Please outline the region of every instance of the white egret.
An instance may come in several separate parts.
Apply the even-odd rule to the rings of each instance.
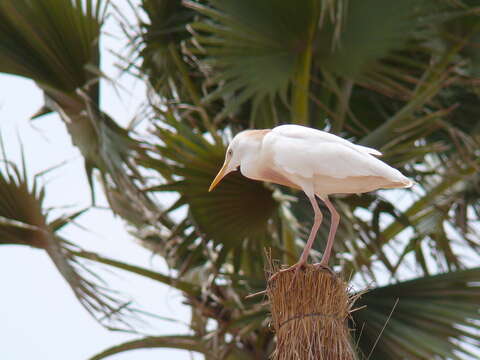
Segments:
[[[296,125],[281,125],[273,129],[255,130],[246,130],[236,135],[228,146],[224,164],[210,186],[209,192],[229,173],[239,168],[242,174],[247,178],[275,183],[303,190],[310,201],[314,211],[314,223],[300,259],[296,264],[286,270],[297,269],[306,264],[313,243],[322,220],[322,214],[317,203],[316,196],[324,202],[331,215],[331,224],[326,247],[321,262],[317,266],[327,267],[340,217],[327,196],[331,194],[351,194],[367,192],[382,188],[404,188],[412,186],[412,182],[398,171],[375,157],[382,155],[379,151],[352,143],[335,135],[308,127]]]

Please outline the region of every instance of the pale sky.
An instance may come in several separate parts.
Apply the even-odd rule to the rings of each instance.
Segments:
[[[106,348],[140,336],[107,331],[94,321],[78,302],[70,289],[44,252],[24,246],[7,246],[0,246],[0,359],[5,360],[39,359],[44,360],[84,360]],[[26,160],[30,176],[68,160],[67,164],[49,173],[40,179],[46,186],[46,207],[69,206],[58,213],[69,213],[89,205],[90,195],[79,151],[71,145],[71,140],[63,124],[57,115],[49,115],[32,122],[27,119],[42,106],[42,94],[32,81],[0,74],[0,131],[10,160],[19,160],[19,144],[17,133],[23,144]],[[91,210],[79,218],[78,223],[90,231],[70,224],[62,233],[64,237],[90,250],[97,251],[107,256],[167,273],[168,269],[161,257],[155,257],[135,243],[125,230],[121,220],[104,210]],[[168,318],[174,318],[184,323],[189,321],[189,308],[181,304],[182,298],[180,293],[155,282],[118,271],[112,276],[105,267],[96,266],[114,288],[132,296],[138,307]],[[102,108],[123,125],[128,123],[136,112],[138,105],[144,98],[144,87],[142,83],[126,76],[119,81],[133,93],[128,94],[123,91],[121,100],[111,86],[102,83]],[[162,358],[176,360],[192,359],[192,355],[185,351],[154,349],[132,351],[109,357],[113,360],[145,360]],[[150,326],[145,326],[141,330],[152,335],[188,333],[187,325],[152,319]],[[115,79],[118,71],[112,66],[116,58],[103,51],[103,71]],[[103,48],[119,50],[124,45],[121,41],[104,37]],[[110,19],[105,31],[119,35],[118,30]],[[100,187],[96,193],[104,204]]]

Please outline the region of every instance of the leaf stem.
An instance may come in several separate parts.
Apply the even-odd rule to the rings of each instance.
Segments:
[[[348,79],[343,79],[341,87],[341,92],[338,96],[337,110],[336,113],[337,114],[336,121],[333,122],[332,127],[332,133],[339,134],[342,130],[345,122],[346,116],[348,110],[350,98],[352,93],[353,86],[354,84],[352,80]]]
[[[464,180],[477,172],[477,164],[473,164],[471,167],[458,171],[457,175],[445,177],[444,181],[439,184],[424,196],[411,205],[404,213],[405,217],[409,219],[409,224],[402,223],[401,221],[396,221],[392,223],[383,231],[379,237],[379,243],[375,246],[379,248],[383,246],[394,237],[401,232],[411,224],[415,224],[418,218],[413,218],[418,214],[423,212],[429,204],[433,204],[435,199],[441,194],[443,194],[459,182]],[[350,264],[350,268],[354,272],[356,259],[369,259],[370,264],[372,262],[371,257],[373,254],[367,247],[357,254]],[[362,260],[363,264],[367,266],[366,260]],[[345,268],[348,268],[347,263]]]
[[[388,120],[360,141],[361,145],[372,147],[381,147],[391,140],[398,136],[398,126],[405,126],[405,119],[413,116],[415,112],[422,106],[426,104],[441,90],[448,78],[449,73],[448,68],[456,54],[466,45],[471,36],[469,35],[453,46],[443,57],[439,62],[428,70],[424,77],[424,81],[419,84],[415,90],[410,101],[399,111]]]
[[[207,351],[201,343],[201,338],[189,335],[171,335],[169,336],[153,336],[126,342],[122,344],[111,347],[92,357],[88,360],[98,360],[103,359],[112,355],[127,351],[138,349],[157,348],[168,348],[191,351],[198,352],[207,355]]]
[[[143,276],[162,283],[166,284],[184,292],[192,296],[197,296],[200,294],[200,290],[197,285],[185,281],[179,280],[163,274],[139,267],[134,265],[103,257],[95,253],[84,251],[71,251],[72,254],[76,256],[100,263],[112,266],[138,275]]]
[[[188,71],[177,50],[176,43],[171,43],[168,47],[170,52],[181,75],[181,79],[184,85],[188,92],[193,103],[197,109],[203,122],[203,126],[209,131],[217,143],[222,143],[221,139],[216,132],[215,127],[210,120],[202,104],[200,95],[199,95],[195,86],[191,79]]]
[[[299,57],[296,74],[295,75],[293,87],[292,114],[292,123],[304,125],[307,125],[309,118],[308,107],[311,64],[312,50],[311,41],[309,43]]]
[[[308,29],[308,33],[306,37],[306,43],[304,47],[302,47],[302,51],[298,58],[297,66],[293,81],[292,110],[292,123],[304,125],[309,125],[309,96],[312,61],[313,43],[319,19],[319,13],[318,2],[314,2],[310,22]]]

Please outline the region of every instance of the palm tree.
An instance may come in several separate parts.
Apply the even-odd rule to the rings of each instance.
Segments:
[[[480,242],[475,227],[480,217],[479,165],[480,113],[478,79],[480,72],[480,9],[474,0],[431,0],[392,2],[377,0],[308,0],[301,2],[277,0],[143,0],[131,3],[138,13],[137,22],[129,23],[121,15],[130,51],[124,67],[147,83],[149,131],[135,135],[119,126],[99,108],[98,85],[101,78],[98,43],[108,3],[101,1],[47,0],[40,2],[5,0],[0,5],[0,71],[33,79],[45,93],[46,105],[37,115],[58,111],[85,159],[87,177],[97,168],[112,210],[124,218],[142,245],[165,259],[176,275],[169,276],[73,247],[72,243],[54,234],[65,222],[46,223],[39,190],[26,186],[27,178],[12,164],[3,172],[0,187],[1,244],[25,244],[46,250],[85,306],[100,319],[122,322],[129,307],[83,277],[76,265],[87,259],[165,283],[181,291],[192,312],[189,334],[140,338],[114,347],[91,358],[96,360],[131,349],[171,347],[202,353],[209,359],[267,359],[274,347],[274,335],[268,327],[268,307],[259,299],[245,299],[245,295],[265,288],[264,269],[269,260],[261,255],[268,248],[273,258],[290,265],[296,260],[312,219],[308,202],[300,193],[279,186],[250,181],[237,174],[230,176],[210,195],[207,187],[221,163],[228,138],[242,129],[271,127],[281,123],[295,123],[327,130],[364,145],[380,148],[386,162],[400,169],[418,183],[413,189],[334,198],[343,218],[335,246],[335,267],[349,278],[355,291],[364,292],[351,319],[359,359],[462,359],[478,357],[480,268],[472,266],[472,259],[478,259]],[[163,192],[175,192],[179,199],[167,208],[160,206]],[[320,256],[326,233],[322,233],[312,256]],[[23,195],[13,208],[10,200],[20,191]],[[187,209],[185,216],[174,215],[179,208]]]

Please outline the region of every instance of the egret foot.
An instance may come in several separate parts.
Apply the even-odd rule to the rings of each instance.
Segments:
[[[317,270],[326,270],[332,274],[332,275],[336,275],[336,274],[328,265],[321,262],[320,263],[312,264]]]
[[[268,280],[269,283],[275,279],[280,273],[283,273],[289,271],[295,271],[294,280],[298,272],[301,268],[305,266],[305,263],[301,262],[299,262],[285,269],[280,270],[276,273],[271,276]]]

